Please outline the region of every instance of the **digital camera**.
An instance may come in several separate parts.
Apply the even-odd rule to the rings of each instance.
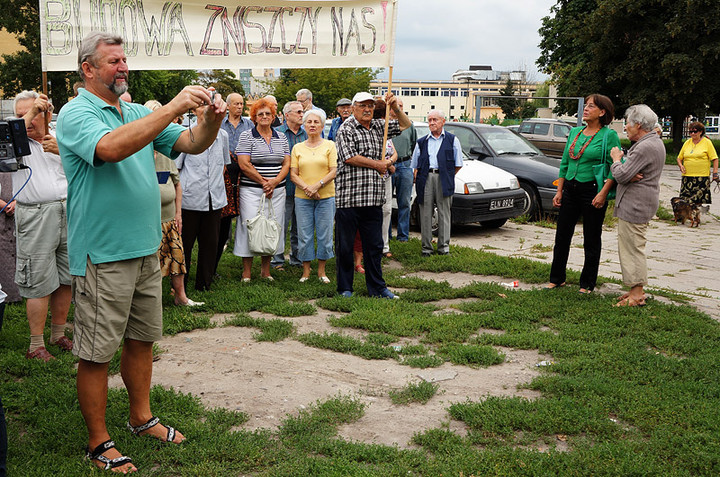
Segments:
[[[23,167],[22,157],[30,154],[30,148],[25,123],[23,119],[12,119],[5,121],[0,121],[0,172],[14,172]]]

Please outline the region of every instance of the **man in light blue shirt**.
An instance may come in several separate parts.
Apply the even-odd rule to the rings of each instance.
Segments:
[[[244,100],[241,94],[231,92],[226,99],[228,107],[228,115],[222,122],[221,129],[227,133],[231,163],[226,168],[223,175],[225,184],[228,205],[223,208],[221,213],[220,226],[213,275],[215,274],[225,246],[229,238],[233,219],[237,216],[238,200],[238,185],[240,170],[235,153],[240,134],[244,131],[254,127],[253,121],[242,116],[244,109]]]
[[[438,227],[437,254],[442,255],[449,254],[452,196],[454,192],[454,181],[455,175],[463,165],[461,144],[455,136],[448,132],[444,131],[445,115],[441,110],[433,110],[428,115],[428,126],[431,133],[417,140],[411,161],[411,168],[413,169],[417,195],[416,199],[420,205],[420,212],[422,255],[429,256],[433,253],[432,238],[432,223],[433,211],[437,207]]]
[[[301,101],[289,101],[283,108],[283,113],[285,120],[282,125],[274,129],[284,134],[287,138],[290,150],[297,144],[304,141],[308,138],[307,134],[302,125],[303,109]],[[298,244],[297,223],[295,213],[295,184],[288,179],[286,182],[286,192],[285,215],[284,222],[282,225],[282,236],[283,243],[287,235],[288,227],[288,223],[290,226],[290,243],[291,247],[289,261],[290,266],[299,266],[303,264],[298,257]],[[273,256],[271,262],[271,266],[276,269],[282,269],[285,261],[284,252]]]
[[[225,130],[220,129],[214,143],[204,151],[198,154],[180,154],[176,161],[182,187],[182,236],[185,261],[188,273],[185,274],[185,286],[187,284],[192,258],[192,252],[196,239],[198,243],[197,263],[195,283],[195,289],[199,291],[209,290],[213,280],[219,241],[221,217],[222,209],[228,204],[224,178],[225,169],[231,163],[228,136]]]
[[[244,101],[243,96],[237,93],[230,93],[226,99],[228,110],[228,114],[221,124],[221,128],[228,134],[230,151],[234,152],[236,148],[240,133],[246,130],[251,129],[254,125],[250,119],[242,116],[244,109]]]

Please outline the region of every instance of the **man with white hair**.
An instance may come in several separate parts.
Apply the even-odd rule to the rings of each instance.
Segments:
[[[297,144],[306,140],[308,137],[306,132],[302,126],[303,110],[302,105],[299,101],[288,101],[283,108],[283,113],[285,120],[281,126],[274,129],[277,131],[284,134],[287,138],[290,150]],[[299,266],[303,264],[298,257],[298,241],[297,222],[295,214],[295,185],[292,181],[286,180],[286,192],[285,215],[282,231],[281,239],[285,244],[285,237],[287,236],[288,224],[290,224],[290,242],[291,248],[289,260],[289,264],[293,266]],[[277,270],[281,270],[285,261],[284,253],[280,253],[272,257],[271,266]]]
[[[23,91],[14,98],[14,111],[16,116],[24,119],[32,152],[22,160],[29,169],[22,169],[13,174],[13,191],[17,194],[15,216],[16,238],[16,268],[15,281],[22,297],[26,298],[26,309],[30,332],[30,344],[25,358],[38,359],[46,362],[54,359],[45,347],[43,332],[49,307],[51,318],[51,331],[50,342],[66,352],[72,350],[73,345],[64,333],[71,300],[71,279],[68,259],[66,209],[67,181],[58,152],[56,138],[46,133],[47,115],[53,111],[47,96],[31,91]]]
[[[340,295],[350,297],[353,293],[354,266],[353,261],[353,243],[358,230],[362,242],[367,290],[370,296],[393,299],[397,298],[387,287],[382,275],[381,258],[383,245],[382,230],[382,206],[385,200],[385,181],[383,176],[391,162],[385,155],[386,146],[383,142],[385,119],[373,119],[375,100],[369,92],[359,92],[353,98],[353,114],[340,126],[336,138],[338,157],[336,184],[336,250],[337,290]],[[396,97],[388,91],[385,99],[399,119],[388,121],[388,138],[396,136],[413,124],[398,106]]]
[[[227,107],[220,96],[201,86],[187,86],[166,105],[154,111],[137,104],[122,102],[119,98],[128,88],[128,67],[122,37],[109,33],[91,32],[82,41],[78,54],[78,70],[86,88],[79,88],[79,96],[62,108],[58,120],[58,142],[64,169],[68,178],[68,245],[75,311],[73,353],[79,357],[77,376],[78,403],[87,427],[89,439],[86,456],[98,467],[124,473],[136,471],[131,459],[120,454],[109,435],[105,420],[107,400],[109,363],[122,343],[120,370],[129,398],[128,428],[134,435],[144,435],[178,445],[185,437],[153,415],[150,404],[150,392],[153,358],[153,343],[162,337],[162,282],[157,252],[161,237],[160,192],[154,166],[153,149],[173,159],[181,152],[198,155],[215,141]],[[178,116],[194,108],[198,121],[190,130],[173,122]]]
[[[323,115],[324,113],[327,118],[325,111],[318,107],[313,104],[313,95],[311,91],[306,88],[302,88],[296,92],[296,99],[302,104],[304,112],[312,109],[323,111]]]
[[[449,254],[452,196],[454,192],[454,179],[455,175],[463,165],[461,144],[454,135],[444,130],[445,116],[441,110],[433,110],[428,115],[429,134],[417,140],[411,161],[420,213],[422,256],[427,257],[433,253],[432,237],[432,224],[433,210],[437,208],[438,229],[437,252],[440,256]]]

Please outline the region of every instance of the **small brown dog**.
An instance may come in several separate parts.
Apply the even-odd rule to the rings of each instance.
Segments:
[[[674,218],[676,222],[680,222],[684,225],[687,219],[691,220],[690,227],[698,227],[700,223],[700,207],[696,204],[691,203],[686,200],[679,197],[672,197],[671,203],[674,214]]]

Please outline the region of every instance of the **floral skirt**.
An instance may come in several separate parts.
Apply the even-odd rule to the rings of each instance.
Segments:
[[[232,217],[239,215],[238,204],[239,193],[238,192],[239,174],[228,172],[227,167],[224,172],[224,180],[228,204],[221,210],[221,218]],[[230,152],[231,161],[235,166],[238,163],[236,154],[234,152]]]
[[[186,269],[184,252],[182,239],[174,220],[162,223],[162,238],[158,253],[160,264],[162,277],[186,274]]]
[[[711,182],[709,176],[683,176],[681,182],[680,197],[694,204],[711,204]]]

